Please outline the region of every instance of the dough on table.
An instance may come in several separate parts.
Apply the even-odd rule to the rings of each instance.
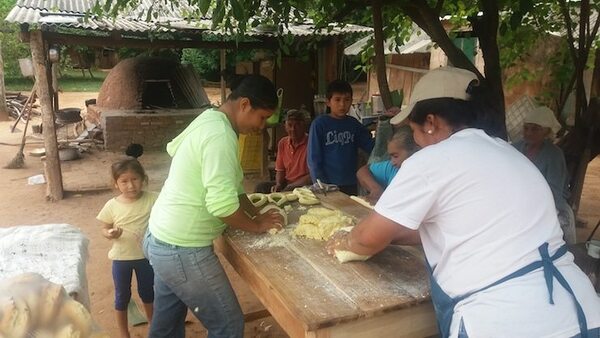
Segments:
[[[267,195],[260,193],[254,193],[247,195],[247,196],[250,201],[255,207],[259,208],[266,204],[268,202],[268,198]]]
[[[355,253],[351,251],[343,250],[334,250],[335,256],[338,260],[340,263],[344,263],[352,261],[364,261],[370,258],[372,256],[368,255],[360,255]]]
[[[345,215],[341,212],[332,210],[325,208],[310,208],[306,214],[300,216],[298,225],[294,230],[295,235],[323,241],[329,239],[333,233],[342,228],[353,224],[353,219]]]
[[[352,261],[364,261],[370,258],[372,256],[370,255],[360,255],[348,250],[334,250],[335,257],[337,258],[340,263],[344,263]],[[349,226],[338,229],[341,231],[344,231],[349,232],[352,230],[353,226]]]
[[[287,217],[287,213],[282,209],[275,205],[269,204],[263,208],[258,213],[263,214],[269,210],[273,209],[274,210],[280,214],[283,218],[283,223],[285,224],[281,224],[281,228],[285,227],[288,223]],[[282,230],[283,229],[274,228],[270,228],[267,232],[272,235],[276,234]]]
[[[299,203],[305,205],[312,205],[319,204],[320,202],[318,198],[316,196],[310,189],[302,187],[298,188],[293,189],[293,194],[295,194],[298,198]]]

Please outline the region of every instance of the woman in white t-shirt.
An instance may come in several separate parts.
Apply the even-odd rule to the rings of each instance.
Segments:
[[[566,251],[551,192],[544,178],[530,161],[505,141],[488,136],[483,130],[475,128],[482,105],[476,98],[481,97],[477,77],[469,71],[448,67],[433,70],[423,76],[412,91],[410,104],[391,120],[394,125],[407,119],[416,142],[423,149],[407,159],[376,205],[375,212],[364,219],[347,235],[336,235],[328,244],[328,251],[347,250],[360,255],[374,255],[391,243],[404,244],[422,243],[431,273],[431,295],[442,337],[597,337],[600,333],[600,301],[586,275],[574,264],[572,255]]]

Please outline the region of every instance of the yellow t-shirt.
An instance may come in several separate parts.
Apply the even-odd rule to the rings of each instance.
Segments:
[[[110,199],[104,206],[96,218],[103,223],[111,224],[115,227],[119,227],[123,229],[122,235],[118,238],[112,240],[113,244],[108,254],[108,258],[112,260],[132,260],[143,259],[144,255],[142,249],[142,240],[147,227],[151,209],[158,196],[156,192],[148,192],[144,191],[141,197],[133,203],[124,203],[119,201],[115,198]]]

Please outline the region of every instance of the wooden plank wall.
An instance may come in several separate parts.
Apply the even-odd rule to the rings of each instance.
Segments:
[[[407,102],[415,83],[421,78],[423,74],[404,70],[387,68],[388,85],[391,91],[396,90],[403,90],[404,94],[404,102]],[[429,69],[430,53],[415,53],[413,54],[395,54],[388,57],[388,62],[395,65],[417,68],[427,70]],[[379,93],[379,91],[375,69],[372,69],[369,74],[370,80],[369,101],[372,94]]]

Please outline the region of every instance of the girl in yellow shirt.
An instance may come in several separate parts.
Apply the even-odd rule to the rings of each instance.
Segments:
[[[151,209],[158,195],[153,192],[147,192],[142,189],[147,180],[147,176],[143,168],[136,158],[129,158],[113,163],[111,170],[113,182],[120,195],[109,200],[104,206],[97,217],[103,226],[102,230],[103,236],[112,241],[112,246],[108,254],[109,259],[113,260],[112,271],[115,288],[115,306],[117,323],[122,337],[129,338],[127,309],[131,296],[131,285],[132,275],[135,270],[138,287],[138,293],[143,302],[145,311],[149,321],[152,319],[154,295],[153,287],[154,273],[152,267],[144,256],[141,246],[141,242],[147,227]],[[141,155],[141,151],[137,155]]]

